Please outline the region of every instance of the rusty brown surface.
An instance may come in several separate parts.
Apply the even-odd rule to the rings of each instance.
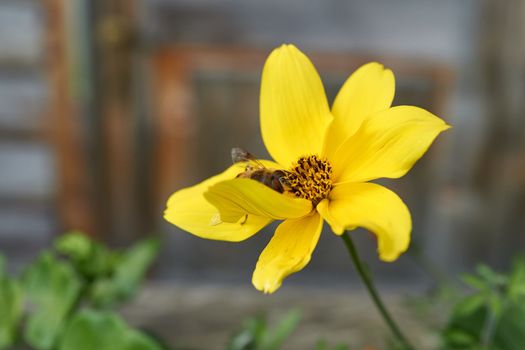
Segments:
[[[99,193],[99,200],[106,205],[105,222],[105,231],[109,239],[128,239],[137,235],[137,230],[140,226],[140,218],[137,214],[136,205],[136,184],[134,137],[134,116],[132,95],[133,73],[133,52],[134,48],[133,35],[135,21],[134,12],[134,1],[106,0],[93,2],[94,22],[95,82],[97,110],[101,113],[97,117],[100,121],[97,131],[102,142],[102,149],[104,153],[102,165],[102,183],[104,187]]]
[[[92,190],[88,178],[86,155],[83,149],[78,111],[72,98],[68,78],[68,63],[65,20],[67,0],[45,0],[43,3],[45,12],[46,24],[46,47],[45,66],[50,88],[50,93],[47,129],[46,133],[47,139],[54,149],[56,162],[56,180],[57,192],[56,205],[58,209],[60,225],[62,229],[79,229],[92,234],[98,232],[98,223],[94,213],[92,200],[90,194]]]

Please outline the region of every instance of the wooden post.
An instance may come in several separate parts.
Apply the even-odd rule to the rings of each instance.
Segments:
[[[91,235],[96,235],[99,231],[90,194],[92,189],[89,182],[85,150],[83,148],[79,117],[72,99],[68,76],[67,33],[65,16],[68,0],[45,0],[43,3],[46,15],[46,49],[45,66],[49,83],[49,109],[47,137],[55,152],[57,175],[57,206],[60,219],[60,225],[63,230],[79,229]]]
[[[135,24],[134,1],[122,0],[95,0],[94,5],[94,23],[96,82],[96,100],[100,120],[98,124],[101,139],[103,146],[101,150],[104,154],[103,169],[105,187],[101,194],[101,198],[109,213],[107,232],[113,239],[128,239],[141,234],[141,216],[137,211],[137,183],[135,163],[136,150],[134,141],[135,125],[132,94],[133,76],[134,22]]]

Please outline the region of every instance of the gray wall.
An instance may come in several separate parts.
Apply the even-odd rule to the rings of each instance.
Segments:
[[[56,214],[53,209],[54,183],[55,179],[53,154],[49,148],[41,139],[46,130],[47,87],[42,68],[44,48],[43,13],[38,1],[0,1],[0,252],[7,253],[9,257],[20,258],[13,260],[15,264],[33,254],[35,250],[47,242],[54,229]]]

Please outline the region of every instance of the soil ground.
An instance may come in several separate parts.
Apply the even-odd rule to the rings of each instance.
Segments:
[[[243,321],[250,317],[263,313],[267,316],[270,324],[282,317],[291,309],[299,309],[302,314],[301,321],[297,329],[286,342],[282,350],[302,350],[315,349],[315,344],[321,339],[327,340],[329,344],[334,345],[341,343],[349,345],[349,350],[381,350],[386,349],[385,343],[389,333],[364,290],[359,290],[353,287],[332,289],[322,288],[283,287],[273,295],[263,295],[250,287],[205,285],[195,286],[180,286],[157,284],[147,286],[132,304],[122,310],[125,317],[133,324],[156,333],[177,349],[224,350],[230,336],[241,327]],[[428,324],[434,321],[417,317],[413,307],[407,307],[407,293],[388,289],[383,295],[386,303],[399,324],[418,349],[434,349],[438,338],[428,330]]]

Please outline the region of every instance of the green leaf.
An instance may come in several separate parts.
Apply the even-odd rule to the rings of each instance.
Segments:
[[[55,249],[61,254],[69,258],[73,263],[75,267],[86,279],[91,280],[109,275],[113,270],[115,262],[116,256],[112,253],[104,246],[92,240],[85,234],[78,231],[73,231],[57,238],[54,245]]]
[[[92,250],[92,242],[88,236],[78,231],[72,231],[58,237],[55,241],[54,246],[57,251],[75,261],[82,261],[86,260],[90,257]]]
[[[525,299],[525,258],[519,257],[514,260],[511,274],[509,278],[508,289],[508,294],[509,298],[515,302]]]
[[[514,303],[507,299],[504,301],[493,295],[491,299],[486,301],[483,305],[479,305],[477,301],[473,303],[477,305],[468,312],[464,312],[461,307],[457,307],[443,335],[444,340],[446,345],[446,349],[483,349],[487,350],[483,345],[484,340],[487,339],[488,325],[490,317],[494,318],[494,326],[492,335],[489,337],[491,345],[488,350],[521,350],[525,349],[525,303]],[[475,299],[476,295],[465,298],[459,305],[464,305],[468,304]],[[496,303],[497,307],[489,305]]]
[[[494,286],[502,285],[506,283],[507,281],[507,276],[504,275],[497,272],[492,269],[487,265],[483,264],[479,264],[476,268],[476,270],[477,274],[491,285]]]
[[[67,328],[60,344],[59,350],[158,350],[162,349],[155,341],[144,334],[130,327],[117,315],[113,313],[88,310],[83,310],[74,316]]]
[[[123,253],[121,257],[116,261],[113,274],[111,276],[97,280],[91,292],[91,297],[94,305],[102,307],[109,307],[117,303],[122,302],[132,297],[135,293],[137,288],[144,277],[147,270],[154,260],[158,253],[160,247],[160,243],[158,239],[148,239],[137,244]]]
[[[448,346],[447,348],[461,349],[470,348],[474,346],[478,343],[479,339],[474,335],[464,330],[460,329],[455,329],[453,328],[448,330],[444,333],[444,337]]]
[[[486,303],[486,298],[484,294],[475,294],[470,296],[466,297],[457,304],[455,310],[456,313],[464,316],[472,314],[484,307]]]
[[[316,344],[315,350],[348,350],[348,346],[347,346],[343,344],[339,344],[333,347],[329,347],[326,341],[327,340],[321,339]]]
[[[471,286],[475,288],[477,292],[462,299],[457,303],[448,325],[443,333],[443,337],[446,349],[479,350],[525,350],[525,260],[519,258],[514,261],[511,272],[507,275],[495,272],[486,265],[479,265],[476,270],[478,275],[467,275],[466,282]]]
[[[7,349],[15,342],[17,326],[22,315],[23,301],[22,292],[18,282],[10,278],[5,273],[5,264],[3,256],[0,254],[0,335],[0,349]]]
[[[321,339],[317,341],[316,345],[315,350],[327,350],[328,348],[328,347],[327,343],[325,339]]]
[[[244,322],[243,326],[240,331],[235,334],[230,340],[227,349],[230,350],[250,350],[259,349],[260,344],[262,339],[267,331],[267,326],[265,317],[260,316],[250,318]]]
[[[486,281],[483,279],[475,275],[469,274],[465,274],[461,276],[461,280],[470,287],[474,289],[479,291],[483,291],[491,288],[488,286]]]
[[[65,262],[57,260],[50,252],[44,252],[40,256],[33,264],[28,267],[23,276],[23,287],[28,300],[34,308],[28,317],[26,327],[24,333],[24,337],[27,343],[36,349],[43,350],[51,349],[56,342],[57,338],[63,330],[65,319],[73,306],[79,295],[82,285],[78,277],[75,273],[71,265]]]
[[[499,322],[495,331],[493,343],[495,349],[502,350],[521,350],[525,349],[525,305],[522,301],[520,304],[512,304],[506,307],[500,318]]]
[[[290,310],[285,316],[282,320],[278,323],[273,332],[268,332],[263,338],[260,348],[264,350],[275,350],[279,349],[284,342],[291,334],[297,327],[299,322],[301,318],[301,313],[297,310]]]
[[[273,329],[268,329],[265,316],[259,316],[251,318],[244,322],[243,328],[232,337],[227,348],[229,350],[278,350],[284,342],[296,328],[300,319],[300,312],[296,310],[292,310],[286,314],[284,318],[278,322],[277,326]]]
[[[484,327],[488,314],[487,308],[485,304],[475,307],[463,306],[470,304],[473,299],[473,296],[469,296],[458,303],[454,309],[449,323],[443,333],[443,339],[447,349],[472,349],[476,344],[480,344]]]

